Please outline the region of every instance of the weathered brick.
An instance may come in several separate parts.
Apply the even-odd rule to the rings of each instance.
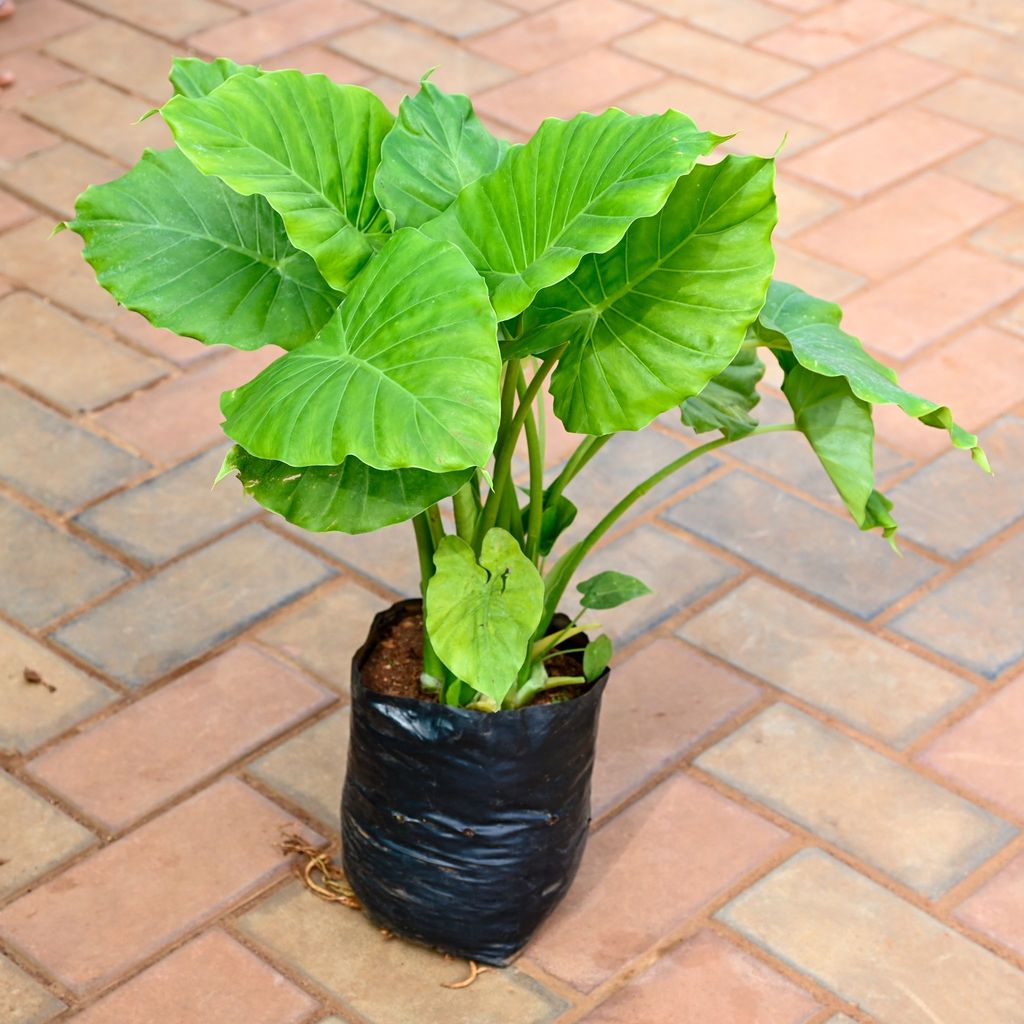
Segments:
[[[901,749],[975,692],[967,682],[898,647],[757,578],[749,580],[679,628],[678,634],[696,645],[866,733]]]
[[[5,772],[0,772],[0,819],[5,824],[0,839],[0,896],[5,898],[34,879],[95,842],[93,834]]]
[[[252,647],[242,646],[225,653],[102,722],[66,740],[29,763],[29,772],[112,831],[120,830],[187,789],[208,778],[330,702],[329,695],[298,672]]]
[[[0,111],[0,168],[4,168],[27,156],[56,144],[60,141],[58,137],[41,127],[12,112]]]
[[[13,190],[43,205],[60,217],[73,218],[75,200],[82,191],[91,184],[102,184],[122,174],[124,168],[104,157],[88,151],[74,142],[62,142],[24,158],[0,173],[0,180]],[[53,229],[52,221],[47,228],[47,234]]]
[[[862,536],[855,526],[743,473],[731,473],[691,495],[664,513],[666,519],[730,550],[758,566],[867,619],[874,616],[938,572],[938,566],[908,551],[901,560],[876,538]]]
[[[946,23],[923,29],[901,41],[901,47],[911,52],[939,61],[964,71],[1000,80],[1010,85],[1024,86],[1024,64],[1020,61],[1019,48],[1012,40],[1001,38],[975,28],[955,23]]]
[[[432,952],[396,939],[388,940],[362,915],[346,911],[321,900],[296,882],[281,889],[244,916],[238,924],[245,935],[269,952],[273,959],[326,991],[352,1012],[377,1024],[405,1024],[409,1021],[444,1021],[448,1024],[478,1024],[485,1020],[505,1020],[523,1024],[548,1024],[567,1006],[563,1001],[514,968],[483,974],[470,988],[456,992],[442,986],[465,978],[465,964],[441,958]]]
[[[256,514],[260,507],[245,494],[234,479],[223,481],[214,488],[213,482],[223,461],[224,449],[218,447],[91,507],[75,518],[77,524],[146,565],[154,567]]]
[[[908,769],[793,708],[777,703],[701,755],[695,765],[926,896],[938,897],[980,865],[1018,833],[1013,826]]]
[[[24,5],[16,19],[5,20],[0,41],[0,55],[31,49],[48,39],[79,27],[90,22],[93,17],[77,5],[58,0],[34,0]]]
[[[82,76],[78,71],[39,53],[22,51],[9,53],[3,57],[3,68],[14,76],[14,81],[0,90],[0,108],[16,109],[23,100],[39,91],[44,91],[64,83],[79,80]]]
[[[160,677],[238,633],[271,611],[312,588],[333,573],[319,561],[261,526],[252,524],[185,558],[70,621],[54,634],[56,642],[127,685],[138,686]]]
[[[6,957],[0,955],[0,1013],[4,1014],[4,1019],[21,1024],[45,1024],[65,1008],[65,1004],[47,991]]]
[[[281,829],[288,826],[313,842],[317,837],[296,825],[286,813],[237,780],[224,779],[16,900],[0,911],[0,933],[75,993],[89,992],[103,986],[214,916],[258,892],[290,870],[280,851]]]
[[[1024,1001],[1024,974],[897,896],[818,850],[801,852],[729,904],[718,916],[727,924],[864,1011],[880,1024],[1004,1024],[1015,1020]]]
[[[100,13],[134,25],[157,35],[179,40],[210,26],[227,21],[238,13],[229,6],[207,0],[177,0],[172,4],[155,4],[148,0],[80,0],[87,6]]]
[[[0,479],[58,511],[65,512],[120,486],[148,470],[148,464],[12,389],[0,383],[0,431],[7,441],[0,449]]]
[[[209,359],[219,354],[217,347],[204,345],[190,338],[179,336],[170,331],[154,327],[138,313],[122,308],[110,323],[110,327],[122,337],[129,340],[139,347],[179,366],[185,367],[201,360]]]
[[[1024,873],[1024,855],[1018,855],[957,908],[956,917],[1018,953],[1024,953]]]
[[[364,84],[373,76],[373,72],[328,49],[320,43],[312,43],[289,50],[261,63],[262,67],[269,69],[295,68],[306,74],[324,74],[337,83]]]
[[[739,42],[745,42],[778,28],[790,21],[790,16],[781,11],[758,0],[643,0],[643,5],[664,15],[686,21],[696,27]]]
[[[971,237],[972,244],[1018,263],[1024,263],[1024,208],[1015,208],[974,233]]]
[[[399,17],[418,22],[451,38],[463,38],[497,28],[520,16],[518,12],[492,0],[374,0],[373,6]]]
[[[0,753],[27,752],[110,703],[115,697],[110,690],[40,644],[4,623],[0,623],[0,705],[4,708],[0,723]],[[29,685],[24,676],[26,668],[38,672],[47,685]]]
[[[1024,31],[1024,13],[1014,0],[985,0],[981,3],[971,0],[922,0],[920,5],[938,14],[943,14],[965,21],[969,21],[986,28],[1012,36]]]
[[[921,105],[937,113],[963,121],[983,130],[999,135],[1008,135],[1024,142],[1024,112],[1021,108],[1018,92],[999,83],[978,78],[963,77],[936,91],[930,93],[919,101]]]
[[[0,233],[31,218],[35,211],[6,191],[0,189]]]
[[[773,237],[786,239],[825,219],[843,208],[838,199],[818,189],[803,183],[783,173],[777,174],[775,186],[779,215],[779,221]],[[791,141],[787,139],[787,150],[791,149]]]
[[[1019,202],[1024,202],[1024,145],[1004,139],[992,138],[981,143],[945,165],[948,171],[974,184],[1009,197]]]
[[[815,258],[785,243],[775,243],[777,278],[797,285],[812,294],[836,303],[858,289],[866,282],[864,278],[838,266]]]
[[[0,372],[20,382],[50,401],[71,411],[79,411],[103,405],[156,380],[165,373],[160,365],[102,336],[28,293],[17,292],[0,301]]]
[[[0,546],[0,609],[16,621],[30,628],[40,627],[94,599],[129,577],[128,570],[80,541],[57,529],[20,505],[0,497],[0,536],[17,540]]]

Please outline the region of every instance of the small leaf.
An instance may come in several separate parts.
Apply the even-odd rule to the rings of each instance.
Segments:
[[[757,385],[763,376],[765,368],[753,349],[742,348],[730,365],[709,382],[699,394],[686,400],[681,407],[681,421],[699,434],[718,429],[724,437],[733,440],[747,436],[758,424],[749,414],[759,401]]]
[[[584,650],[583,659],[584,674],[587,681],[592,682],[600,676],[610,663],[613,652],[612,642],[607,635],[601,634],[588,644]]]
[[[197,58],[174,58],[169,78],[175,94],[193,98],[205,96],[230,78],[238,74],[259,78],[264,73],[257,67],[250,65],[240,65],[227,58],[218,58],[212,61],[207,61]]]
[[[453,674],[500,705],[517,680],[517,676],[527,656],[529,642],[543,611],[544,585],[541,576],[511,535],[500,529],[491,529],[485,534],[479,563],[471,546],[456,536],[444,536],[435,553],[435,573],[428,584],[426,596],[426,627],[434,651]]]
[[[637,578],[614,571],[604,571],[578,584],[577,588],[582,595],[580,603],[583,607],[596,610],[613,608],[639,597],[653,593],[649,587]]]

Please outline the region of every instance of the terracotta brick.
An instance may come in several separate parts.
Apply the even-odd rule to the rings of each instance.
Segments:
[[[902,749],[975,692],[966,681],[821,609],[754,577],[679,628],[678,634],[695,645],[872,736]]]
[[[939,566],[908,551],[898,559],[878,537],[864,537],[850,521],[834,516],[743,473],[731,473],[684,499],[664,514],[668,520],[730,550],[763,569],[865,618],[871,618],[935,574]],[[766,543],[764,530],[770,528],[771,543]]]
[[[116,697],[109,689],[45,647],[4,623],[0,623],[0,701],[4,711],[0,726],[0,753],[27,752],[113,701]],[[26,684],[25,669],[35,670],[49,686]]]
[[[249,352],[232,351],[225,356],[202,366],[182,377],[171,379],[108,408],[96,416],[96,422],[104,429],[125,440],[156,462],[173,462],[223,439],[219,401],[222,392],[243,385],[282,353],[275,346]]]
[[[1018,817],[1024,816],[1024,752],[1020,744],[1021,729],[1024,725],[1024,676],[1002,689],[969,715],[936,739],[919,756],[920,760],[960,785],[1001,806]]]
[[[1024,209],[1017,207],[971,235],[971,243],[994,254],[1024,264]]]
[[[332,572],[312,556],[258,525],[250,525],[188,556],[64,625],[54,635],[54,640],[89,663],[130,686],[140,686],[170,672],[242,630],[275,609],[327,579]]]
[[[28,954],[71,990],[79,994],[99,988],[222,911],[243,900],[288,872],[290,866],[279,850],[281,827],[289,826],[315,841],[315,835],[295,825],[286,813],[235,779],[224,779],[0,910],[0,935]]]
[[[129,577],[128,570],[77,539],[54,527],[22,506],[0,497],[0,536],[17,538],[17,543],[0,545],[0,610],[17,622],[30,628],[38,628],[98,597]],[[59,588],[52,585],[55,580],[62,581]]]
[[[1024,859],[1024,855],[1019,855],[957,908],[956,915],[962,921],[1018,953],[1024,953]]]
[[[833,259],[858,272],[870,276],[883,277],[921,258],[1006,209],[1006,203],[989,193],[944,174],[927,173],[898,186],[815,227],[800,236],[797,244],[826,259]]]
[[[808,73],[800,66],[771,55],[757,53],[729,41],[667,21],[660,21],[620,39],[616,44],[617,48],[630,55],[657,65],[676,75],[685,68],[686,76],[747,98],[758,98],[801,79]]]
[[[463,38],[497,28],[520,16],[518,11],[491,0],[373,0],[373,6],[398,17],[418,22],[451,38]]]
[[[23,292],[13,294],[0,302],[0,371],[54,403],[70,411],[80,411],[106,404],[158,379],[165,373],[160,365],[100,335],[33,296]]]
[[[0,272],[79,314],[98,320],[109,320],[117,311],[115,301],[97,285],[92,270],[81,257],[82,240],[76,235],[66,231],[51,239],[53,223],[49,218],[38,218],[0,235]],[[72,190],[60,190],[64,194],[72,194]]]
[[[647,114],[661,113],[668,108],[678,109],[690,116],[701,129],[714,131],[723,135],[736,133],[736,137],[722,144],[722,151],[761,154],[773,154],[785,139],[784,155],[791,155],[821,139],[823,135],[819,130],[792,117],[780,115],[754,104],[682,78],[669,77],[648,88],[632,94],[619,104],[629,112]]]
[[[3,56],[4,69],[14,75],[14,82],[0,90],[0,108],[17,108],[23,100],[39,91],[45,91],[65,83],[78,80],[82,77],[78,71],[41,54],[33,52],[13,52]]]
[[[920,893],[935,899],[976,869],[1018,833],[1015,827],[790,706],[775,704],[703,754],[694,762],[698,767]]]
[[[287,51],[265,61],[260,65],[269,69],[295,68],[306,74],[324,74],[337,83],[364,84],[372,77],[372,71],[334,52],[319,44],[308,44]]]
[[[60,217],[73,218],[75,199],[89,184],[100,184],[119,176],[124,168],[106,158],[93,153],[72,142],[62,142],[22,159],[0,174],[0,180],[14,191],[46,207]],[[52,221],[48,226],[48,232],[53,226]]]
[[[865,290],[845,304],[844,329],[861,338],[865,344],[887,356],[903,359],[1013,297],[1024,285],[1024,271],[976,251],[954,247],[935,254]],[[971,342],[958,344],[926,358],[926,366],[940,368],[952,357],[969,346],[1014,358],[1009,337],[988,329],[978,329]],[[977,373],[999,373],[998,367],[973,363],[970,380],[961,380],[956,390],[964,399],[972,389],[977,389],[980,403],[982,390]],[[904,383],[905,387],[924,387],[927,382],[948,383],[948,375],[929,368],[926,372],[910,371],[919,384]],[[1008,406],[990,407],[988,418],[996,416]],[[942,449],[935,437],[930,451]],[[942,396],[923,391],[933,400]]]
[[[1024,508],[1024,421],[1016,417],[1005,417],[983,433],[982,442],[996,475],[982,479],[972,461],[961,451],[951,450],[888,493],[894,502],[903,535],[947,558],[957,560],[1019,519]]]
[[[1001,32],[1011,36],[1024,31],[1024,13],[1014,0],[983,0],[979,3],[974,0],[921,0],[921,6],[940,14],[945,14],[964,21],[969,21],[997,32]]]
[[[775,243],[776,260],[775,279],[796,284],[812,294],[835,302],[843,299],[860,288],[865,282],[864,278],[847,270],[809,255],[786,243]]]
[[[658,639],[624,662],[616,663],[603,703],[592,796],[593,813],[596,817],[605,813],[686,752],[704,736],[757,699],[759,689],[674,639]]]
[[[214,930],[196,938],[75,1017],[75,1024],[190,1024],[201,1021],[205,1024],[300,1024],[318,1007],[316,1001],[222,931]]]
[[[528,948],[527,955],[546,970],[588,992],[687,919],[772,854],[787,838],[784,832],[689,778],[674,776],[612,820],[591,838],[578,876],[567,897]]]
[[[930,916],[818,850],[801,852],[729,904],[719,915],[724,922],[868,1014],[881,1024],[1008,1024],[1024,1002],[1024,974]]]
[[[816,1001],[780,975],[710,931],[703,931],[638,975],[583,1020],[589,1024],[703,1024],[713,1021],[727,1021],[746,1024],[802,1024],[810,1019],[819,1007]]]
[[[7,1020],[15,1021],[19,1024],[45,1024],[65,1008],[65,1004],[49,993],[39,984],[7,958],[0,954],[0,1011]]]
[[[245,495],[236,480],[225,480],[214,488],[213,484],[227,448],[219,446],[212,450],[91,507],[75,518],[77,524],[147,566],[154,566],[168,560],[257,514],[260,506]]]
[[[171,39],[180,40],[210,26],[227,21],[238,13],[232,8],[210,0],[176,0],[171,4],[155,4],[148,0],[80,0],[83,4],[100,13],[134,25],[139,28]]]
[[[863,196],[923,169],[978,141],[981,136],[973,129],[925,111],[902,108],[803,153],[789,162],[790,169],[808,178],[852,196]]]
[[[652,15],[619,0],[566,0],[541,12],[469,41],[467,45],[475,52],[523,72],[535,71],[584,52],[653,21]]]
[[[60,0],[34,0],[22,6],[18,18],[5,21],[0,39],[0,55],[33,48],[48,39],[73,30],[92,21],[92,16],[77,5]]]
[[[949,172],[975,184],[1024,203],[1024,145],[1002,139],[989,139],[945,165]]]
[[[0,233],[34,216],[35,211],[4,190],[0,189]]]
[[[109,324],[119,335],[143,350],[182,367],[188,366],[222,353],[218,347],[204,345],[193,339],[179,336],[169,331],[153,327],[142,315],[126,309],[121,309]]]
[[[128,482],[150,469],[146,463],[7,386],[0,383],[0,428],[6,441],[0,452],[0,478],[17,489],[61,512],[67,512]],[[63,452],[63,459],[55,463],[53,452]]]
[[[779,221],[773,237],[786,239],[810,227],[844,208],[841,202],[833,196],[801,182],[785,174],[777,174],[775,186],[779,213]]]
[[[521,77],[480,94],[475,102],[476,110],[531,134],[545,117],[569,119],[582,110],[600,114],[624,94],[649,84],[661,78],[661,73],[647,65],[615,52],[597,50]]]
[[[341,581],[337,586],[318,592],[316,598],[276,621],[259,634],[261,641],[274,647],[316,674],[341,694],[348,694],[350,668],[352,657],[365,640],[373,616],[390,603],[352,581]]]
[[[932,19],[924,12],[890,0],[844,0],[836,5],[792,22],[787,26],[758,39],[756,45],[760,49],[818,67],[823,67],[926,24]]]
[[[1019,48],[1012,40],[999,37],[972,27],[951,23],[928,27],[900,42],[901,48],[967,72],[1002,81],[1009,85],[1024,86],[1024,63],[1020,62]]]
[[[474,97],[485,90],[513,78],[513,72],[506,68],[414,25],[380,21],[374,24],[346,32],[329,40],[330,47],[350,59],[406,82],[414,82],[431,67],[438,67],[431,80],[448,91],[460,92]]]
[[[187,789],[212,776],[330,702],[330,696],[297,671],[251,647],[243,646],[229,651],[93,727],[65,741],[29,763],[29,772],[112,831],[119,831]]]
[[[333,832],[337,827],[349,740],[349,710],[341,708],[293,737],[250,764],[246,772],[321,821]]]
[[[56,135],[12,112],[0,111],[0,168],[8,166],[25,157],[55,144],[60,141]]]
[[[239,927],[250,940],[268,951],[272,959],[331,995],[358,1019],[372,1020],[376,1024],[405,1024],[410,1021],[480,1024],[484,1021],[514,1021],[518,1024],[548,1024],[565,1009],[567,1003],[515,968],[484,973],[471,987],[457,992],[443,986],[465,978],[465,963],[445,959],[426,949],[396,939],[388,940],[363,915],[346,911],[317,898],[296,881],[273,894],[241,919]]]
[[[5,898],[76,853],[93,844],[96,840],[92,833],[5,772],[0,771],[0,818],[4,823],[3,833],[0,837],[0,897]]]
[[[896,49],[880,48],[843,62],[771,97],[767,102],[772,108],[785,114],[802,118],[833,132],[848,129],[904,103],[948,80],[953,75],[949,69]]]
[[[982,130],[999,135],[1008,135],[1024,142],[1024,111],[1021,107],[1020,94],[1015,90],[995,82],[968,77],[959,79],[921,99],[920,104],[935,112],[970,124]]]
[[[326,4],[318,0],[288,0],[263,12],[235,20],[204,31],[189,38],[190,45],[214,56],[230,53],[238,62],[257,63],[268,57],[338,31],[362,25],[376,16],[371,9],[353,0],[337,0]]]

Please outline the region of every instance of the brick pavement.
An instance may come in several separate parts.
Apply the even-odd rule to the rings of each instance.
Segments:
[[[393,0],[20,0],[17,16],[0,24],[0,65],[19,77],[0,97],[0,972],[0,1019],[11,1024],[425,1024],[850,1024],[1020,1024],[1024,1015],[1024,238],[1024,4],[1010,0]],[[452,992],[464,966],[382,937],[358,916],[305,893],[273,846],[283,822],[332,836],[347,734],[347,661],[374,610],[416,586],[407,528],[368,538],[306,537],[208,483],[220,452],[215,394],[252,376],[267,355],[210,351],[153,329],[100,292],[69,234],[45,240],[83,185],[116,176],[143,146],[165,144],[160,120],[130,123],[165,94],[169,56],[186,51],[318,71],[375,88],[392,103],[432,64],[440,85],[469,92],[493,128],[517,140],[543,117],[614,105],[638,112],[677,106],[714,131],[739,133],[727,149],[781,151],[779,274],[847,305],[850,325],[912,385],[956,407],[966,427],[981,431],[998,475],[986,480],[930,432],[883,410],[877,466],[904,525],[904,559],[849,525],[796,436],[760,439],[660,489],[606,544],[598,562],[633,558],[658,595],[607,617],[624,642],[606,707],[595,787],[596,831],[575,890],[515,967]],[[610,443],[583,513],[685,443],[677,424],[665,416],[650,433]],[[23,667],[35,667],[55,689],[24,683]]]

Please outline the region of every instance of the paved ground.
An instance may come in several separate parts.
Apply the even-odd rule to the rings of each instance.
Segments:
[[[0,93],[0,855],[0,1019],[11,1024],[300,1024],[325,1020],[388,1024],[709,1024],[1020,1024],[1024,1019],[1024,533],[1024,102],[1024,6],[1017,0],[637,0],[366,0],[175,0],[23,0],[15,18],[0,25],[0,65],[16,72],[19,84]],[[74,236],[45,237],[85,184],[110,177],[166,136],[158,120],[130,123],[165,95],[169,56],[187,50],[326,72],[396,97],[431,64],[441,84],[473,93],[491,123],[515,137],[543,117],[616,104],[637,112],[676,106],[748,149],[772,152],[788,132],[782,159],[780,274],[846,303],[850,324],[916,388],[955,405],[966,425],[982,432],[998,477],[990,482],[932,432],[881,414],[879,469],[904,525],[904,559],[847,524],[797,437],[762,438],[660,492],[606,547],[603,561],[641,574],[658,592],[612,622],[623,646],[604,717],[593,842],[573,894],[515,968],[451,992],[465,966],[381,937],[357,915],[306,895],[274,847],[280,826],[294,821],[323,838],[334,834],[346,724],[346,663],[372,612],[415,586],[406,532],[365,539],[301,537],[240,500],[232,484],[208,491],[220,454],[216,393],[250,378],[265,356],[212,352],[168,336],[115,309],[78,258]],[[677,452],[685,442],[671,420],[606,448],[586,513]],[[51,687],[23,681],[27,665]]]

